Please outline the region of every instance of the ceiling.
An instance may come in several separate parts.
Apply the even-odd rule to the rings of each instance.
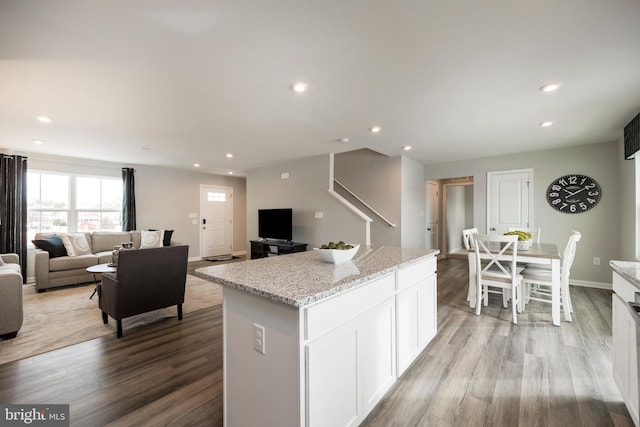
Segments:
[[[248,170],[287,160],[366,147],[393,156],[403,154],[425,164],[619,140],[624,126],[640,111],[640,0],[544,0],[534,1],[384,0],[231,0],[227,1],[197,0],[0,0],[0,151],[36,155],[58,155],[138,165],[191,169],[199,162],[201,172],[242,175]],[[538,89],[549,81],[561,83],[558,91],[546,94]],[[308,90],[300,95],[290,89],[295,80],[307,82]],[[44,115],[54,120],[47,124],[35,120]],[[376,124],[383,130],[375,135],[369,129]],[[538,125],[552,120],[552,127]]]

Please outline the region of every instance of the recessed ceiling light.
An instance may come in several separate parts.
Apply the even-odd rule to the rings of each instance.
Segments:
[[[547,93],[550,92],[556,91],[560,86],[560,84],[558,83],[548,83],[539,88],[539,90]]]
[[[539,123],[540,126],[544,127],[548,127],[553,125],[553,122],[549,121],[547,121]]]
[[[412,146],[410,145],[405,145],[407,146],[403,146],[402,149],[406,151],[408,151],[412,149]]]
[[[337,142],[343,143],[347,143],[349,142],[349,138],[343,137],[345,138],[341,138],[337,139]]]
[[[374,126],[370,128],[370,131],[374,133],[377,133],[381,131],[383,129],[379,126]]]
[[[194,163],[193,166],[197,168],[201,166],[200,165],[199,163]]]
[[[228,173],[229,175],[233,175],[233,171],[229,171]]]
[[[34,143],[40,145],[44,144],[44,141],[35,139],[31,141]]]
[[[232,158],[233,156],[233,154],[231,153],[227,153],[226,156],[228,158]]]
[[[51,118],[44,116],[41,116],[37,117],[37,120],[43,123],[50,123],[52,122]]]
[[[306,83],[302,82],[296,82],[292,84],[291,88],[296,92],[301,93],[305,92],[308,88],[308,86]]]

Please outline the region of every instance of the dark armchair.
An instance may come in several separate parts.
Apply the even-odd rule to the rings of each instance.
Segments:
[[[122,337],[122,319],[135,315],[175,305],[177,306],[178,319],[182,320],[182,305],[184,301],[188,253],[188,245],[120,251],[116,273],[103,273],[102,282],[99,286],[99,306],[102,311],[103,323],[108,324],[108,315],[117,321],[117,338]]]

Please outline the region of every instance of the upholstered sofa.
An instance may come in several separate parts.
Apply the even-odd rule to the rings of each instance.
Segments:
[[[52,241],[57,238],[64,237],[64,233],[37,233],[33,241],[35,247],[35,288],[40,292],[50,288],[84,283],[95,282],[96,278],[93,273],[89,273],[85,270],[93,265],[111,262],[114,247],[120,246],[124,243],[132,243],[133,249],[139,249],[142,244],[142,230],[136,230],[127,232],[84,232],[88,249],[82,253],[70,256],[64,248],[60,251],[59,247],[52,247]],[[163,245],[175,244],[171,241],[171,231],[165,231]],[[77,235],[81,233],[69,233],[68,236]]]
[[[119,256],[117,272],[102,274],[102,282],[98,285],[99,305],[102,312],[103,322],[107,325],[109,316],[117,320],[117,338],[123,336],[122,325],[122,319],[150,311],[176,305],[177,309],[178,319],[182,320],[182,306],[184,302],[188,255],[188,245],[166,247],[124,251]]]
[[[7,339],[14,338],[17,334],[21,327],[23,322],[23,281],[18,254],[0,254],[0,338]]]

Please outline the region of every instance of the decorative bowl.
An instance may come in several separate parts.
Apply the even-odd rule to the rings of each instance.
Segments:
[[[351,245],[354,247],[351,249],[340,250],[338,249],[325,249],[313,248],[314,252],[319,256],[321,260],[328,263],[339,264],[346,262],[352,259],[357,252],[360,245]]]
[[[531,239],[527,240],[521,241],[518,241],[518,250],[529,250],[531,245]]]

